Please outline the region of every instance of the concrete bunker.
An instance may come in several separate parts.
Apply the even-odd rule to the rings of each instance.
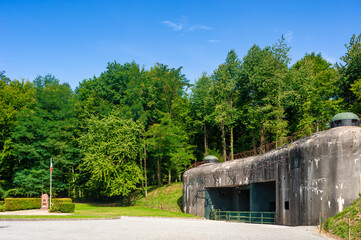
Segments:
[[[275,223],[286,225],[318,225],[319,213],[325,218],[331,217],[356,200],[361,192],[361,127],[352,126],[336,126],[328,130],[311,135],[261,155],[219,163],[209,162],[186,171],[183,176],[183,211],[192,214],[209,218],[212,209],[219,209],[225,211],[275,212]]]

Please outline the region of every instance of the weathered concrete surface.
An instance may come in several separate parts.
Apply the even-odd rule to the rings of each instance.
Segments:
[[[250,211],[253,203],[251,196],[256,197],[262,195],[262,190],[256,190],[261,187],[260,183],[269,182],[275,182],[275,203],[270,196],[268,204],[264,209],[270,209],[275,204],[276,216],[276,223],[287,225],[317,225],[320,212],[324,218],[331,217],[358,198],[358,195],[361,191],[361,150],[360,146],[361,128],[349,126],[330,129],[299,140],[259,156],[242,159],[215,164],[205,164],[187,171],[183,176],[183,212],[205,217],[209,209],[222,202],[210,196],[207,192],[218,191],[221,198],[224,188],[232,189],[240,194],[250,191]],[[224,210],[232,210],[239,207],[231,204]],[[228,196],[223,196],[225,200]]]

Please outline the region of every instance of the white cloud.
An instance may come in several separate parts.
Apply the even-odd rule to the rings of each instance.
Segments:
[[[289,31],[285,34],[284,35],[286,42],[290,43],[293,39],[293,32],[291,31]]]
[[[221,40],[217,40],[211,39],[207,41],[210,43],[219,43],[220,41]]]
[[[192,25],[188,24],[183,18],[182,21],[178,22],[175,22],[166,20],[162,22],[165,25],[172,28],[173,31],[182,31],[189,32],[197,30],[213,30],[213,28],[212,27],[200,24],[196,24]]]
[[[195,25],[190,26],[186,29],[189,31],[198,30],[196,29],[207,30],[213,30],[213,28],[208,26],[197,24]]]
[[[169,21],[163,21],[163,25],[164,24],[172,28],[173,28],[174,31],[179,31],[183,29],[184,28],[183,24],[179,24]]]

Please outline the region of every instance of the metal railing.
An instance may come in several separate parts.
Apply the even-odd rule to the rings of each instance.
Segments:
[[[222,211],[218,209],[213,209],[211,212],[210,219],[215,220],[228,221],[232,221],[250,223],[271,224],[275,224],[275,212],[261,212],[239,211]]]

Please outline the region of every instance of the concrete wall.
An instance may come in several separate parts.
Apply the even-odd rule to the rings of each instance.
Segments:
[[[234,193],[242,188],[250,188],[250,205],[257,206],[252,209],[265,209],[267,204],[263,197],[258,195],[261,191],[256,189],[267,185],[251,185],[258,183],[274,182],[275,188],[276,223],[287,225],[314,225],[318,223],[319,212],[321,212],[324,218],[331,217],[353,202],[361,191],[361,150],[360,146],[361,128],[348,126],[335,128],[304,138],[262,155],[258,156],[215,164],[205,164],[187,171],[183,176],[183,211],[189,213],[200,216],[205,216],[205,190],[209,189],[234,188]],[[240,204],[236,193],[230,203],[232,207]],[[284,209],[287,201],[290,209]],[[252,188],[255,190],[252,196]],[[268,195],[273,191],[269,190]]]

